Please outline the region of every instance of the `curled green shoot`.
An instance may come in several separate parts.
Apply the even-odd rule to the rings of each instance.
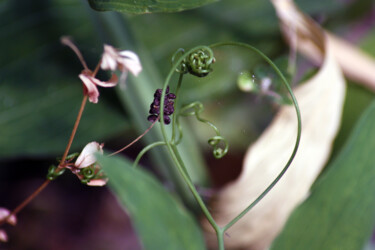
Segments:
[[[223,157],[228,152],[229,146],[229,145],[225,138],[221,136],[221,134],[217,127],[214,124],[207,120],[202,118],[201,118],[200,114],[204,111],[203,104],[200,102],[194,102],[181,108],[177,115],[180,116],[195,116],[197,120],[208,125],[215,131],[216,135],[208,140],[208,142],[213,148],[213,154],[215,158],[219,159]],[[220,146],[221,144],[225,145],[221,148]]]
[[[163,85],[160,108],[160,113],[161,131],[164,139],[163,143],[159,142],[158,145],[163,145],[167,146],[169,152],[179,171],[209,222],[212,226],[216,233],[218,241],[218,246],[220,250],[224,249],[224,235],[225,231],[235,224],[239,220],[258,203],[263,199],[282,177],[288,169],[292,162],[297,152],[301,136],[301,117],[299,107],[296,99],[288,82],[281,72],[273,62],[267,56],[257,49],[245,43],[230,42],[218,43],[214,44],[209,47],[205,46],[198,46],[184,53],[183,50],[178,51],[173,58],[173,65]],[[264,59],[275,71],[282,81],[291,96],[296,113],[298,129],[294,148],[289,159],[280,173],[259,196],[238,215],[227,224],[221,227],[217,224],[192,182],[187,172],[183,162],[178,152],[177,145],[180,140],[175,140],[175,131],[173,128],[172,139],[168,138],[164,122],[164,112],[163,110],[167,87],[174,72],[181,73],[177,89],[179,89],[181,84],[183,74],[187,72],[200,77],[204,76],[211,71],[211,65],[215,60],[211,49],[224,46],[235,46],[242,47],[256,53]],[[197,119],[211,126],[217,132],[217,128],[210,123],[199,116],[199,104],[195,103],[190,106],[185,107],[181,109],[180,114],[191,115],[195,115]],[[211,145],[217,146],[222,138],[213,136],[210,141]],[[176,113],[173,118],[173,126],[177,125]],[[193,67],[186,64],[191,60],[195,66]],[[192,72],[193,68],[196,70],[201,70],[200,73]],[[198,109],[187,113],[190,108]],[[201,52],[207,53],[208,56],[202,56]],[[178,53],[182,54],[177,60],[176,57]],[[210,65],[205,65],[205,63],[210,63]],[[218,155],[223,152],[218,151]],[[194,52],[198,52],[193,56]]]

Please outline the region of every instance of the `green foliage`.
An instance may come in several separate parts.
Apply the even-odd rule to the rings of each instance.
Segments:
[[[166,1],[160,0],[140,0],[136,1],[130,0],[89,0],[90,6],[96,10],[103,11],[115,11],[139,14],[159,12],[176,12],[199,7],[213,2],[218,0],[170,0]]]
[[[82,96],[79,78],[70,81],[62,82],[59,80],[49,84],[36,83],[31,79],[26,79],[24,82],[8,80],[0,86],[0,99],[4,100],[0,103],[0,124],[1,128],[0,133],[1,140],[0,141],[0,157],[5,157],[47,155],[56,156],[62,154],[74,124],[75,117],[77,116],[80,103]],[[104,102],[98,105],[89,104],[84,115],[78,131],[79,133],[75,141],[75,145],[84,145],[90,141],[96,140],[100,141],[114,134],[122,131],[128,127],[126,120],[121,112],[110,107],[112,106]]]
[[[107,157],[99,156],[99,162],[109,178],[109,186],[131,217],[134,226],[145,249],[154,250],[166,250],[185,249],[192,250],[205,249],[204,241],[199,227],[194,219],[163,187],[154,177],[145,171],[139,168],[132,168],[132,162],[124,158],[116,157]]]
[[[338,249],[342,250],[361,249],[372,233],[375,222],[375,199],[372,193],[375,188],[375,170],[374,166],[375,156],[373,150],[375,146],[375,100],[369,107],[358,122],[347,143],[328,169],[317,182],[312,190],[309,198],[298,208],[294,211],[281,235],[274,242],[272,249],[300,249],[313,250],[318,249],[325,250]]]
[[[82,85],[78,77],[82,68],[73,52],[60,44],[59,39],[64,34],[71,34],[77,41],[85,37],[90,38],[91,33],[87,25],[88,18],[76,11],[80,5],[73,5],[69,8],[67,3],[54,2],[55,7],[60,12],[52,12],[48,3],[44,1],[35,1],[28,3],[17,4],[17,1],[4,1],[3,6],[7,7],[0,10],[4,26],[0,28],[1,33],[0,42],[4,47],[0,61],[0,73],[1,77],[0,92],[0,138],[0,158],[15,158],[21,156],[49,156],[56,157],[63,153],[73,126],[82,98]],[[88,104],[84,113],[72,150],[78,150],[92,140],[102,141],[122,132],[129,128],[129,123],[120,107],[114,101],[108,102],[111,97],[110,91],[102,91],[101,101],[98,105]],[[101,49],[97,53],[87,53],[84,43],[80,47],[89,63],[92,55],[97,56],[96,60],[100,57]],[[78,21],[82,26],[72,25]],[[97,45],[91,43],[91,47]]]

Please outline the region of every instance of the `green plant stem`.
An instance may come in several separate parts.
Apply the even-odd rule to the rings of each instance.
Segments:
[[[296,154],[299,145],[301,134],[301,117],[299,107],[296,99],[287,81],[281,72],[277,67],[267,56],[257,49],[247,44],[234,42],[229,42],[225,43],[217,43],[210,46],[212,48],[223,46],[237,46],[249,49],[262,57],[276,72],[282,80],[285,86],[290,94],[296,111],[298,127],[295,145],[292,153],[288,161],[282,170],[272,183],[247,207],[243,211],[227,224],[223,228],[219,227],[208,210],[202,199],[192,183],[180,157],[178,157],[178,151],[175,145],[174,145],[168,140],[164,122],[163,121],[164,114],[163,111],[165,95],[165,92],[173,73],[185,57],[193,51],[203,47],[201,46],[192,49],[181,56],[173,66],[167,77],[163,87],[160,107],[161,131],[171,156],[184,180],[187,184],[209,222],[216,232],[218,242],[218,246],[220,250],[224,249],[224,232],[232,226],[269,193],[286,172],[291,164]]]
[[[202,48],[208,48],[205,46],[199,46],[192,49],[185,53],[175,62],[166,79],[163,86],[162,94],[160,104],[160,111],[161,131],[167,147],[174,162],[179,172],[188,186],[194,197],[198,203],[209,222],[217,232],[221,229],[216,223],[213,218],[196,189],[188,175],[186,170],[183,166],[181,162],[181,158],[176,155],[177,149],[168,139],[166,130],[164,122],[164,109],[163,111],[165,97],[166,93],[166,89],[171,78],[176,69],[181,63],[185,56],[189,54],[195,50]]]
[[[190,182],[192,182],[191,178],[182,159],[176,145],[172,144],[172,149],[175,154],[175,155],[181,166],[181,167],[185,173],[188,178],[189,178]]]
[[[216,232],[218,243],[218,248],[219,250],[223,250],[225,249],[224,244],[224,234],[225,230],[223,228],[219,228],[221,229],[217,231]]]
[[[175,93],[176,97],[174,105],[176,109],[177,108],[178,100],[180,98],[178,98],[182,82],[183,76],[185,74],[180,73],[178,82]],[[175,114],[173,115],[172,128],[172,141],[175,142],[175,131],[177,115]]]
[[[267,195],[282,177],[286,172],[291,164],[297,152],[301,136],[301,117],[300,113],[299,106],[295,97],[292,90],[287,81],[281,72],[273,62],[267,56],[257,49],[247,44],[235,42],[226,42],[224,43],[217,43],[210,46],[212,48],[223,46],[236,46],[243,47],[249,49],[253,51],[259,55],[266,61],[270,64],[270,65],[276,72],[282,80],[283,83],[287,89],[292,99],[295,109],[297,117],[298,128],[297,132],[297,136],[294,148],[292,153],[288,161],[282,170],[272,183],[246,208],[237,216],[226,225],[225,225],[223,229],[225,231],[232,226],[239,220],[261,200]]]
[[[165,145],[167,144],[163,141],[158,141],[160,142],[155,142],[151,144],[150,144],[141,150],[141,151],[137,156],[133,164],[133,167],[136,167],[138,164],[140,160],[143,156],[146,153],[153,148],[159,146]]]

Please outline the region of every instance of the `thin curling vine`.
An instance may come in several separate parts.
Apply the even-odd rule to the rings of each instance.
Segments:
[[[257,49],[245,43],[229,42],[214,44],[210,46],[198,46],[186,52],[181,48],[173,55],[172,60],[173,65],[164,83],[161,93],[160,103],[158,116],[160,121],[162,134],[165,141],[155,143],[145,148],[136,159],[137,164],[142,155],[148,150],[160,145],[167,146],[169,152],[177,168],[203,212],[205,216],[215,231],[217,236],[219,250],[224,250],[224,233],[254,207],[259,201],[263,199],[282,177],[288,169],[296,155],[300,140],[301,134],[301,117],[299,107],[295,97],[288,82],[276,65],[267,56]],[[214,147],[214,154],[218,159],[228,151],[228,144],[221,136],[217,128],[211,123],[201,118],[200,114],[203,110],[203,106],[199,102],[195,102],[178,110],[177,102],[180,96],[179,91],[182,83],[183,75],[189,73],[195,76],[202,77],[206,76],[213,70],[212,65],[215,61],[214,55],[212,49],[224,46],[235,46],[244,48],[253,52],[260,56],[274,69],[276,73],[281,79],[283,84],[286,88],[290,95],[296,112],[298,129],[294,148],[289,159],[280,173],[259,196],[240,213],[228,223],[222,227],[217,224],[197,190],[191,179],[178,150],[177,146],[182,137],[182,131],[178,121],[178,116],[188,116],[195,115],[198,120],[211,126],[216,131],[216,136],[209,139],[209,143]],[[163,118],[169,116],[164,110],[165,103],[172,76],[175,72],[180,74],[176,89],[175,109],[177,109],[177,115],[173,115],[171,139],[168,135],[165,126],[167,124]],[[176,139],[176,127],[179,129],[180,137]],[[221,141],[225,144],[224,149],[218,147]]]
[[[181,116],[195,116],[197,120],[208,125],[215,131],[216,135],[216,136],[209,138],[208,142],[213,148],[213,153],[214,157],[218,159],[221,158],[227,154],[229,147],[229,145],[225,138],[221,136],[221,134],[217,127],[212,123],[207,120],[200,117],[200,115],[203,111],[204,110],[203,105],[201,102],[194,102],[190,104],[185,106],[179,111],[178,115]],[[178,122],[179,130],[180,132],[181,128]],[[220,147],[221,144],[225,145],[223,146],[225,147]]]

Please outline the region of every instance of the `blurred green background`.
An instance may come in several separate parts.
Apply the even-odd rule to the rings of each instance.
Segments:
[[[82,90],[81,83],[77,77],[82,68],[72,51],[60,44],[59,40],[62,35],[70,35],[82,52],[89,66],[93,69],[101,54],[103,42],[111,44],[121,49],[131,49],[140,55],[144,70],[139,78],[130,77],[126,90],[100,89],[99,104],[88,104],[71,151],[78,151],[89,141],[105,142],[106,149],[115,150],[125,145],[140,134],[149,124],[146,119],[154,90],[160,87],[171,66],[171,57],[178,48],[188,49],[198,45],[207,45],[220,41],[239,41],[248,43],[258,48],[274,60],[287,58],[288,49],[281,36],[275,12],[270,2],[261,0],[245,0],[221,1],[196,9],[175,13],[166,13],[138,15],[93,11],[86,1],[61,0],[5,1],[0,2],[0,43],[2,50],[0,61],[0,207],[13,208],[42,183],[49,165],[55,163],[55,158],[62,155],[79,108]],[[183,157],[189,161],[189,170],[195,182],[201,186],[217,188],[235,178],[240,172],[244,152],[263,130],[277,110],[277,105],[268,100],[255,95],[242,93],[237,87],[236,82],[239,72],[252,71],[263,62],[256,55],[246,54],[241,49],[221,49],[215,55],[217,62],[214,66],[214,72],[206,78],[198,79],[189,76],[184,79],[182,103],[187,103],[197,100],[204,102],[205,110],[203,116],[214,122],[230,143],[230,152],[223,160],[215,160],[207,143],[209,130],[192,119],[186,119],[187,139],[183,146]],[[14,228],[9,228],[10,243],[0,247],[0,249],[139,249],[139,244],[128,219],[107,189],[83,186],[73,175],[67,174],[54,182],[19,215],[19,224]],[[298,6],[329,30],[360,46],[375,57],[375,6],[372,0],[348,1],[339,0],[319,1],[298,0]],[[341,130],[336,141],[333,156],[338,152],[362,112],[375,95],[353,83],[349,83]],[[170,161],[160,164],[165,158],[165,153],[162,149],[142,161],[165,185],[181,194],[185,203],[190,207],[195,207],[184,186],[179,184],[177,174],[169,169]],[[146,143],[161,137],[156,130],[125,153],[133,159]],[[315,67],[302,58],[298,58],[298,74],[302,75]]]

